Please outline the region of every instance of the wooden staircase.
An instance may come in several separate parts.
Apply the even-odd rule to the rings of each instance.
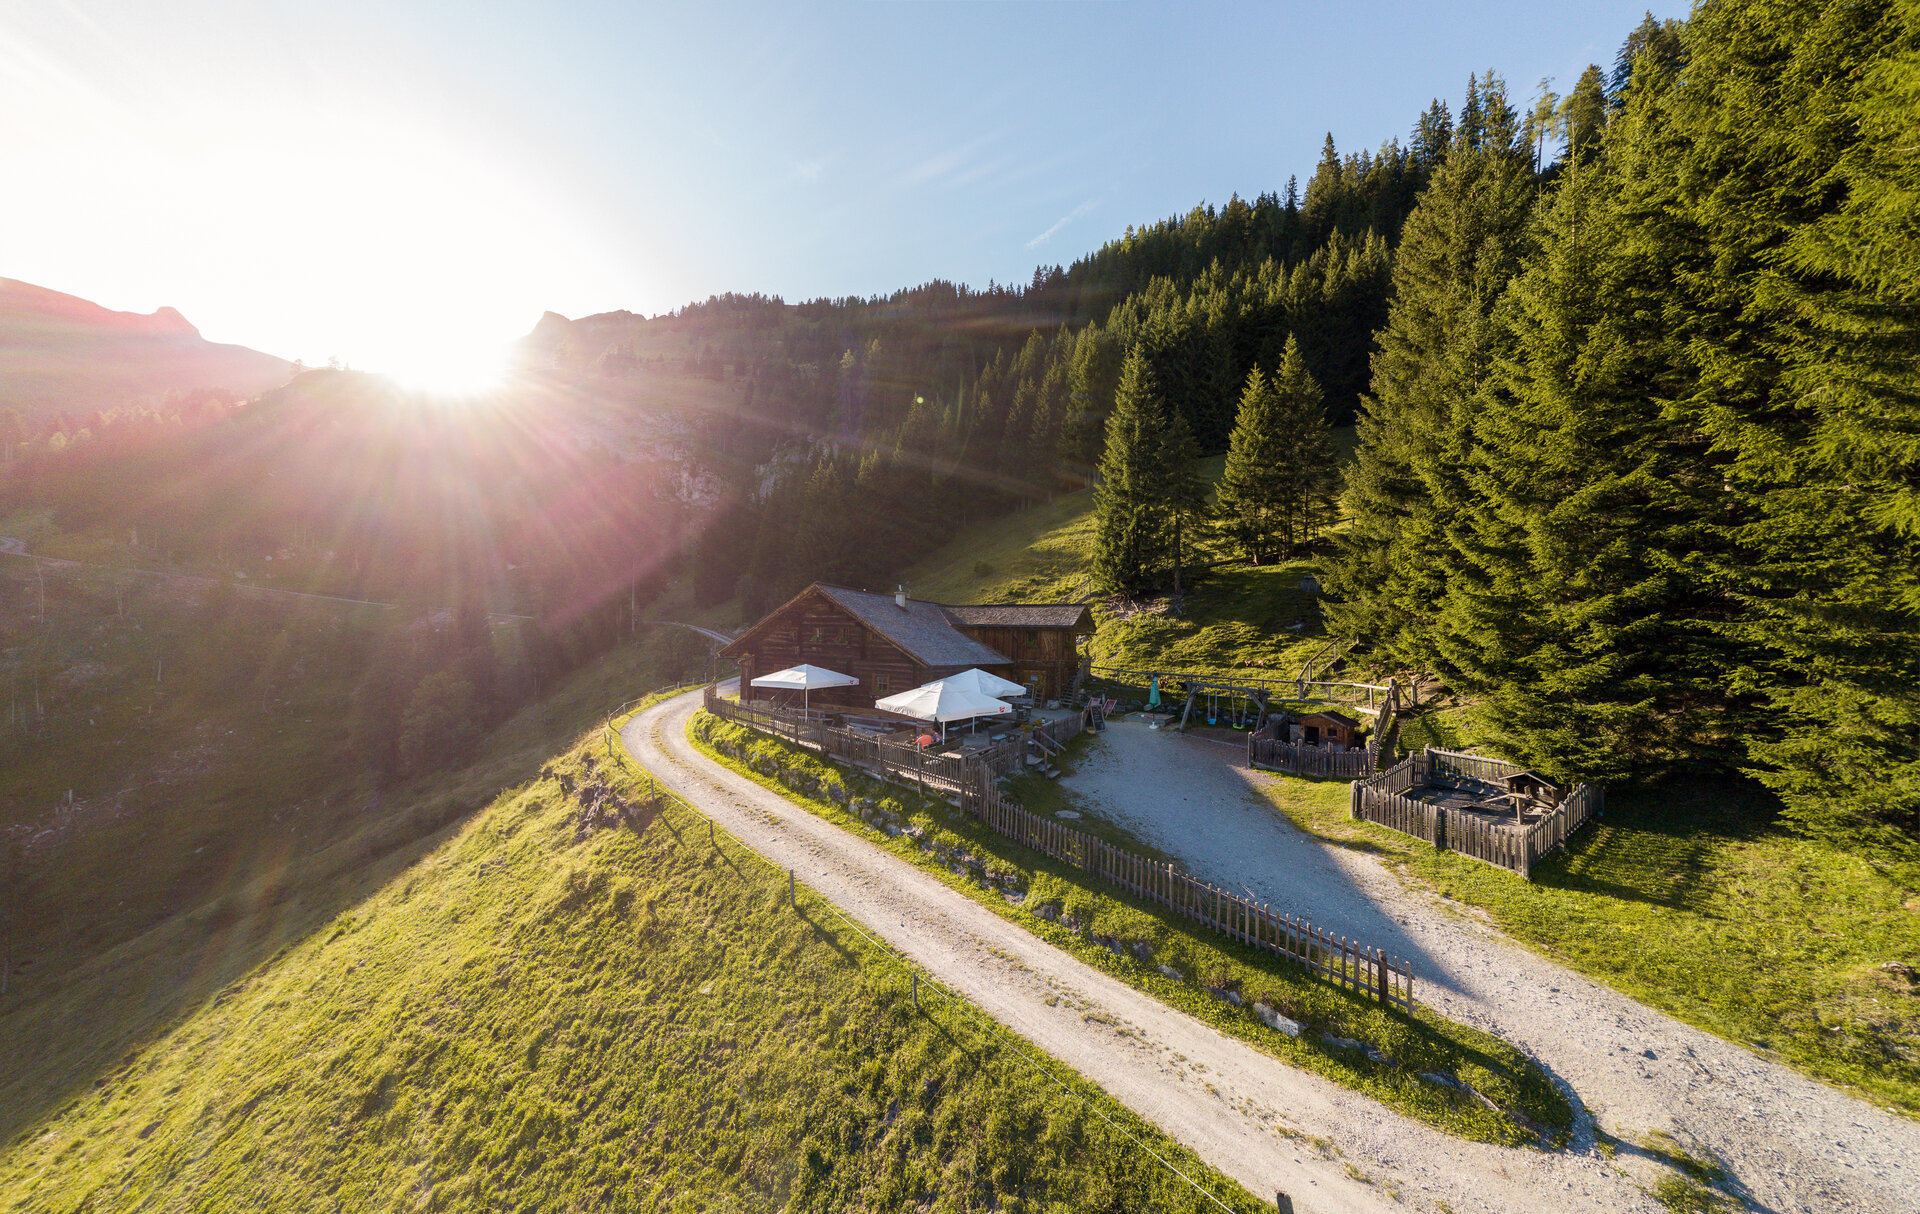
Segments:
[[[1029,738],[1029,752],[1024,761],[1030,770],[1036,770],[1052,779],[1059,779],[1061,772],[1054,759],[1064,752],[1064,746],[1045,734],[1036,730]]]

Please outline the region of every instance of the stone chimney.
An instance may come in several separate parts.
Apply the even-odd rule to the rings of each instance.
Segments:
[[[907,595],[903,585],[897,585],[894,598],[897,607],[903,610],[907,609]]]

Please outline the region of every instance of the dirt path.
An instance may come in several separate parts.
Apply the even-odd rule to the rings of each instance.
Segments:
[[[1409,889],[1370,856],[1321,843],[1290,825],[1253,791],[1254,782],[1273,778],[1244,768],[1244,750],[1123,721],[1113,722],[1065,784],[1109,817],[1186,862],[1194,873],[1230,888],[1245,888],[1279,908],[1388,949],[1414,962],[1420,999],[1453,1019],[1485,1029],[1529,1051],[1576,1092],[1605,1130],[1635,1142],[1651,1130],[1665,1131],[1723,1163],[1753,1205],[1771,1211],[1860,1211],[1902,1214],[1920,1207],[1920,1126],[1671,1018],[1537,955],[1423,891]]]
[[[1612,1164],[1590,1151],[1551,1153],[1463,1142],[1251,1048],[1080,962],[934,879],[930,874],[710,761],[691,746],[683,731],[700,698],[691,692],[651,708],[628,723],[621,733],[628,750],[672,789],[907,955],[990,1015],[1066,1063],[1258,1195],[1287,1191],[1303,1214],[1417,1210],[1606,1213],[1659,1209],[1638,1187],[1651,1173],[1629,1157]],[[1338,1148],[1337,1156],[1315,1149],[1316,1136]]]

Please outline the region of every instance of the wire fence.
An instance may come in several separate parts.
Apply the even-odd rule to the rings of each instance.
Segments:
[[[711,816],[665,787],[627,751],[616,726],[651,704],[700,685],[659,691],[627,701],[607,715],[604,731],[608,757],[647,782],[649,795],[661,808],[676,807],[708,825],[711,844],[718,851],[726,841],[788,880],[791,901],[797,911],[801,892],[867,944],[872,954],[908,975],[913,985],[916,1009],[922,996],[943,1000],[954,1016],[972,1026],[984,1039],[1009,1051],[1173,1174],[1214,1207],[1235,1214],[1239,1212],[1192,1177],[1100,1107],[1021,1044],[1020,1038],[939,982],[931,973],[851,919],[824,895],[797,881],[796,871],[782,867],[723,826]]]

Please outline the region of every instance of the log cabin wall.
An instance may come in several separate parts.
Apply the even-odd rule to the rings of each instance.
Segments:
[[[929,668],[917,662],[824,596],[810,595],[788,605],[765,622],[758,635],[737,656],[742,678],[742,699],[768,698],[777,693],[751,687],[751,678],[805,663],[862,679],[860,686],[826,689],[810,693],[811,704],[871,707],[876,699],[914,688],[932,679],[958,672],[958,668]]]
[[[995,673],[1033,687],[1037,700],[1058,699],[1070,688],[1079,666],[1077,636],[1073,630],[1058,628],[1006,628],[963,626],[961,631],[1013,659],[1012,667],[997,669]]]

